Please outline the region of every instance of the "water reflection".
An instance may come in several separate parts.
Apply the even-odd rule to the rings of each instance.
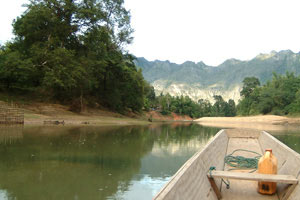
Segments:
[[[9,196],[5,190],[0,190],[0,198],[1,200],[5,200],[9,199]]]
[[[288,146],[295,151],[299,153],[300,153],[300,132],[299,128],[297,129],[281,131],[275,131],[271,133],[279,140]]]
[[[5,145],[9,145],[15,143],[19,141],[23,138],[23,125],[0,125],[0,144]]]
[[[206,144],[208,140],[216,134],[220,128],[204,127],[197,124],[175,124],[116,127],[59,127],[55,126],[39,127],[0,127],[0,199],[39,199],[43,200],[54,199],[131,199],[151,199],[170,178],[182,165],[189,158]],[[300,153],[300,129],[288,130],[270,132],[276,137],[296,151]]]
[[[7,132],[13,136],[20,142],[0,143],[0,199],[128,199],[151,199],[160,188],[180,167],[188,158],[205,145],[205,143],[220,129],[210,128],[205,128],[195,124],[173,124],[171,125],[135,126],[127,127],[26,127],[16,135],[13,130]]]
[[[161,188],[171,177],[161,178],[152,178],[145,174],[142,178],[138,179],[134,179],[130,182],[130,186],[128,190],[124,191],[120,190],[114,195],[107,198],[108,199],[126,199],[130,200],[147,199],[151,199],[159,192]]]
[[[151,151],[141,159],[141,167],[139,173],[132,178],[129,189],[121,192],[119,191],[114,195],[107,199],[151,199],[170,178],[182,165],[188,159],[205,145],[209,139],[215,135],[218,129],[212,128],[206,128],[193,124],[195,125],[183,126],[163,126],[154,131],[153,134],[156,137]]]

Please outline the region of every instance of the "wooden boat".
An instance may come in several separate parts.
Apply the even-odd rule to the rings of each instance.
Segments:
[[[273,200],[277,199],[284,200],[300,200],[300,185],[298,182],[300,171],[300,155],[266,132],[257,131],[242,129],[228,129],[219,131],[208,143],[201,151],[197,153],[184,164],[171,179],[161,190],[154,199],[157,200],[188,200],[192,199],[211,200],[219,199],[234,200],[242,199],[249,200]],[[237,149],[247,149],[262,154],[266,148],[271,148],[278,161],[278,174],[274,175],[253,173],[243,170],[237,172],[236,170],[228,171],[230,167],[224,163],[224,157]],[[262,181],[277,182],[277,193],[274,195],[262,195],[257,192],[257,181]],[[229,179],[230,185],[229,189],[222,183],[221,178],[225,180]],[[247,157],[254,157],[248,152],[242,152],[241,155]],[[209,174],[209,169],[214,165],[216,169]]]
[[[45,126],[46,124],[51,125],[49,124],[54,125],[59,125],[60,124],[65,125],[64,119],[63,121],[59,121],[55,120],[56,121],[50,120],[46,121],[44,121]]]

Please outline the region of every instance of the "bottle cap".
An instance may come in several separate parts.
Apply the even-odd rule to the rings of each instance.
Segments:
[[[268,148],[269,149],[265,149],[265,151],[270,151],[268,152],[272,153],[272,149]]]

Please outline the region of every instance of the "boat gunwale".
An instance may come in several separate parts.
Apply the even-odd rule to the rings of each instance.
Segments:
[[[264,134],[269,137],[269,138],[273,140],[279,144],[281,145],[279,146],[281,146],[290,153],[294,155],[292,156],[298,157],[296,158],[300,159],[300,154],[295,151],[285,144],[283,143],[279,140],[269,133],[265,131],[262,131],[262,134]]]
[[[177,182],[188,168],[191,164],[193,164],[196,159],[208,148],[209,148],[210,144],[212,143],[219,137],[223,134],[226,134],[225,129],[220,129],[222,130],[218,131],[216,135],[210,139],[207,143],[201,150],[197,152],[182,165],[179,169],[172,177],[163,187],[156,195],[153,199],[155,200],[156,199],[160,198],[160,195],[164,195],[162,197],[166,196],[170,191],[171,188],[173,187],[169,188],[170,184],[175,185]],[[228,137],[227,134],[226,136]],[[164,193],[166,194],[163,194]]]

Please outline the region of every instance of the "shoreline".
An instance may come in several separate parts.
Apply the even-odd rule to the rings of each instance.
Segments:
[[[245,128],[261,130],[269,130],[276,131],[293,129],[293,130],[298,128],[299,129],[300,122],[300,118],[298,117],[274,116],[276,115],[257,115],[259,116],[235,117],[205,117],[194,120],[194,122],[204,126],[216,127],[235,128]]]
[[[28,126],[32,125],[36,125],[40,126],[44,125],[73,126],[117,126],[140,125],[149,125],[159,123],[163,123],[186,122],[191,122],[193,121],[177,120],[163,120],[153,119],[153,122],[148,121],[146,117],[131,118],[124,116],[114,116],[92,115],[83,115],[79,114],[69,115],[63,115],[51,116],[36,114],[25,114],[24,121],[24,125]],[[53,122],[53,123],[45,123],[45,121],[49,121]],[[60,122],[56,125],[54,122]]]
[[[121,114],[104,108],[93,108],[87,107],[81,112],[77,113],[69,110],[69,106],[65,105],[58,104],[52,103],[44,103],[32,102],[27,104],[16,104],[17,106],[15,108],[19,109],[21,113],[24,113],[24,125],[52,125],[79,126],[81,125],[86,126],[90,125],[103,126],[142,125],[147,125],[155,123],[161,123],[184,122],[191,122],[194,120],[187,116],[180,116],[172,112],[170,115],[163,115],[158,111],[153,111],[136,113],[129,110],[125,114]],[[10,107],[10,105],[7,106],[4,102],[0,101],[0,105],[4,103],[5,106]]]
[[[241,117],[240,116],[234,117],[205,117],[194,120],[188,116],[183,116],[172,113],[169,115],[163,115],[158,111],[153,111],[137,113],[128,111],[125,115],[107,110],[96,108],[86,108],[82,113],[75,113],[70,111],[68,106],[59,104],[39,103],[33,103],[29,104],[26,104],[20,107],[24,113],[24,125],[47,125],[46,121],[50,122],[49,124],[55,125],[56,121],[60,126],[63,121],[65,126],[82,125],[86,126],[91,125],[101,126],[144,125],[148,125],[158,123],[190,122],[199,124],[205,126],[228,128],[250,128],[258,129],[268,127],[273,130],[277,130],[280,127],[294,127],[298,126],[300,129],[300,117],[286,116],[264,115]]]
[[[142,113],[128,113],[128,116],[113,112],[104,110],[94,109],[89,109],[82,113],[78,113],[70,112],[60,105],[60,107],[51,105],[51,112],[49,112],[49,104],[47,110],[38,111],[31,109],[24,109],[24,125],[44,125],[75,126],[111,126],[144,125],[148,125],[158,123],[163,123],[186,122],[193,122],[193,120],[186,116],[179,116],[173,113],[167,116],[163,115],[158,112],[154,111]],[[45,123],[46,120],[50,123]],[[152,121],[149,121],[151,117]],[[54,123],[57,122],[57,124]]]

